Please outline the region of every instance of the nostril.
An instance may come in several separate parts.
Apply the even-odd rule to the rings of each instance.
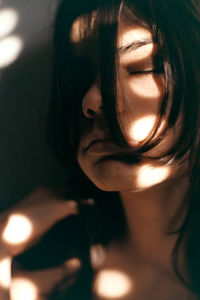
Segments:
[[[96,115],[100,113],[101,113],[104,108],[103,109],[103,105],[101,106],[99,106],[99,111],[97,111],[94,109],[88,108],[87,111],[87,116],[90,118],[94,118],[95,116]]]
[[[89,117],[94,117],[95,116],[95,112],[91,109],[89,109],[88,108],[87,113]]]

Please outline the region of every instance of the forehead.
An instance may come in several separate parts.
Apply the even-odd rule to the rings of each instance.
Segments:
[[[127,14],[122,13],[118,20],[117,43],[116,48],[120,49],[127,45],[128,45],[135,41],[141,42],[144,41],[153,41],[152,33],[148,27],[143,21],[136,18],[132,12]],[[96,25],[96,17],[97,13],[95,11],[89,15],[84,15],[76,18],[72,24],[70,34],[70,42],[74,45],[75,50],[80,51],[85,44],[92,46],[91,45],[98,41],[98,29]],[[153,46],[149,44],[149,48]]]
[[[119,19],[118,29],[117,46],[120,47],[128,44],[132,42],[132,41],[143,40],[151,40],[152,38],[152,34],[148,27],[148,26],[143,20],[136,16],[133,12],[128,9],[124,8],[126,9],[123,9]]]
[[[143,26],[136,24],[131,24],[126,22],[120,19],[118,28],[117,44],[118,48],[119,48],[133,42],[134,41],[139,41],[152,40],[152,34],[150,30]]]

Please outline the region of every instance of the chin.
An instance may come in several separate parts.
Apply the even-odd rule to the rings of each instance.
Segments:
[[[79,164],[82,170],[85,174],[93,183],[96,187],[103,191],[113,192],[117,192],[128,191],[137,192],[149,189],[162,183],[169,180],[168,179],[172,176],[171,167],[167,166],[154,166],[149,163],[136,164],[132,165],[116,160],[110,160],[93,163],[88,163],[84,160],[80,160]]]
[[[126,166],[120,162],[106,161],[107,162],[96,163],[98,164],[93,164],[89,166],[79,162],[79,164],[83,172],[96,187],[102,191],[115,192],[128,189],[133,188],[135,184],[133,179],[132,176],[128,176],[127,167],[128,166]]]
[[[109,184],[108,182],[105,183],[104,181],[100,181],[99,179],[99,181],[95,180],[96,181],[92,181],[95,186],[99,189],[106,192],[118,192],[120,190],[119,187],[113,186],[113,184]]]
[[[137,185],[136,187],[136,183],[134,180],[130,180],[130,177],[128,178],[125,173],[123,177],[120,172],[115,174],[116,175],[109,175],[109,172],[105,172],[105,174],[97,174],[99,173],[93,174],[85,174],[94,185],[99,189],[106,192],[117,192],[130,190],[135,191],[140,189]]]

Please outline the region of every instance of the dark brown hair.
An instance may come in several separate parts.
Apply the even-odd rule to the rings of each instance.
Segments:
[[[83,16],[84,24],[84,34],[98,37],[98,68],[101,80],[101,91],[104,110],[107,123],[115,143],[127,150],[126,154],[119,158],[131,164],[135,159],[139,160],[142,153],[146,152],[160,142],[160,137],[153,143],[152,139],[157,129],[139,149],[130,149],[119,126],[116,109],[116,38],[119,15],[123,12],[122,5],[146,24],[152,32],[155,40],[159,47],[159,59],[165,75],[165,92],[158,120],[158,126],[163,117],[167,115],[168,120],[166,131],[181,121],[181,132],[178,140],[172,149],[162,157],[156,158],[163,162],[176,161],[180,163],[187,157],[189,161],[190,188],[188,192],[189,209],[183,224],[179,230],[179,237],[175,246],[172,258],[175,271],[184,284],[200,295],[200,236],[198,231],[200,223],[200,176],[199,172],[200,162],[200,78],[200,0],[127,0],[123,1],[117,0],[91,0],[83,1],[75,0],[71,1],[63,0],[59,6],[55,23],[54,38],[54,53],[52,101],[51,100],[48,127],[48,142],[67,169],[70,175],[69,180],[70,191],[74,198],[78,199],[90,197],[101,200],[101,206],[108,207],[108,201],[104,202],[102,194],[105,193],[97,189],[82,172],[76,160],[77,149],[82,130],[85,121],[81,111],[81,105],[83,97],[95,78],[98,69],[88,61],[74,56],[70,42],[70,32],[72,24],[78,17]],[[190,277],[189,281],[183,278],[178,266],[178,251],[182,241],[186,236],[187,240],[186,258]],[[95,30],[91,28],[91,14],[95,10]],[[106,194],[106,198],[112,198],[113,193]],[[113,216],[118,213],[116,208],[113,208]]]

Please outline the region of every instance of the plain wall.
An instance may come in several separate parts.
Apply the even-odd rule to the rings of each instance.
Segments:
[[[0,13],[3,9],[10,8],[15,10],[20,18],[16,27],[10,34],[19,36],[23,42],[23,47],[21,52],[17,59],[11,64],[5,67],[0,70],[0,174],[0,210],[18,201],[38,186],[48,183],[50,184],[63,179],[65,176],[65,171],[58,163],[45,142],[45,124],[50,94],[51,70],[51,40],[52,24],[55,12],[55,3],[58,1],[50,0],[2,0],[0,6]]]

